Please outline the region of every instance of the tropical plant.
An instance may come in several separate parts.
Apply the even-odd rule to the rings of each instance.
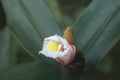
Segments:
[[[77,1],[71,0],[1,0],[1,13],[0,34],[0,80],[83,80],[88,78],[83,77],[92,69],[93,71],[93,66],[99,61],[107,54],[110,53],[114,53],[113,48],[117,48],[120,46],[116,44],[118,43],[120,39],[120,0],[75,0]],[[38,53],[42,48],[43,43],[43,39],[52,35],[57,34],[61,35],[62,36],[67,26],[71,26],[72,27],[73,35],[77,53],[75,58],[73,62],[69,65],[65,67],[63,67],[57,62],[53,59],[46,57],[43,55]],[[59,7],[57,3],[57,2],[59,2]],[[105,64],[108,63],[107,61]],[[68,4],[70,5],[65,5]]]

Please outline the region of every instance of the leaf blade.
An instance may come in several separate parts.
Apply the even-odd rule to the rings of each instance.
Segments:
[[[20,80],[18,79],[23,80],[61,80],[63,79],[63,75],[62,75],[60,70],[62,69],[58,66],[52,65],[45,63],[31,62],[33,63],[22,64],[14,67],[4,72],[0,75],[0,80]]]
[[[5,10],[6,16],[7,17],[8,26],[11,31],[11,32],[16,38],[22,46],[22,47],[24,47],[27,52],[36,59],[40,61],[43,61],[46,60],[47,58],[42,55],[40,55],[38,54],[39,50],[41,50],[42,46],[43,43],[42,42],[43,41],[43,37],[46,37],[46,36],[52,35],[53,33],[56,34],[58,32],[58,33],[61,33],[60,29],[59,28],[58,24],[56,22],[53,22],[55,21],[52,15],[44,3],[43,0],[32,1],[32,0],[22,0],[21,2],[20,0],[11,0],[10,2],[9,0],[2,0],[3,6]],[[45,17],[45,19],[39,17],[44,15],[49,15],[50,17]],[[49,26],[47,26],[48,24],[45,24],[45,22],[43,23],[43,21],[45,21],[45,20],[48,21],[49,24]],[[38,8],[44,8],[42,9],[43,10],[43,12],[41,10],[39,11]],[[48,18],[52,18],[51,21],[47,20]],[[53,26],[55,24],[55,30],[52,30],[52,28],[54,28],[54,26]],[[46,14],[40,14],[40,16],[38,15],[41,12]],[[50,33],[46,32],[49,31],[49,29],[53,31],[50,31]],[[28,14],[27,9],[30,13]],[[32,5],[32,2],[33,2],[34,6]],[[45,13],[46,10],[48,13]],[[45,29],[45,28],[49,28],[49,29]],[[39,5],[39,4],[42,4],[42,5]],[[32,12],[32,11],[35,11],[35,12]],[[27,14],[29,15],[27,16]],[[42,19],[44,20],[42,21]],[[52,22],[52,24],[50,22]],[[43,28],[43,26],[45,27]],[[49,61],[48,59],[47,61]],[[37,8],[35,9],[35,8]],[[34,19],[32,20],[32,19]],[[53,24],[53,23],[55,23]],[[36,5],[35,4],[36,4]],[[31,7],[32,7],[32,8]],[[48,10],[48,11],[47,10]],[[33,22],[32,22],[33,21]],[[43,26],[42,26],[43,25]],[[44,26],[45,25],[45,26]],[[55,32],[56,32],[56,33]],[[45,34],[44,34],[45,33]]]
[[[3,29],[5,30],[0,31],[0,72],[1,72],[6,69],[15,65],[16,63],[16,57],[17,59],[16,53],[17,49],[16,48],[16,44],[15,40],[13,40],[9,32],[8,28]]]
[[[108,26],[103,32],[101,35],[96,41],[92,47],[87,50],[86,54],[85,58],[86,56],[86,66],[90,66],[88,67],[92,66],[90,65],[97,62],[98,61],[110,51],[115,44],[116,46],[116,44],[120,39],[120,26],[119,28],[120,22],[120,18],[119,20],[120,16],[120,9],[111,21],[109,25],[108,23]],[[93,60],[92,62],[91,64],[91,60]]]
[[[85,65],[85,71],[89,70],[91,66],[92,66],[99,60],[104,56],[110,51],[112,47],[114,47],[117,42],[120,38],[120,30],[119,25],[120,21],[119,17],[120,17],[119,13],[120,11],[120,0],[114,0],[116,1],[109,0],[103,1],[105,0],[94,0],[82,14],[78,19],[78,20],[75,25],[73,29],[74,33],[74,37],[76,35],[80,35],[76,37],[75,40],[77,47],[78,50],[82,50],[81,51],[84,55],[86,60]]]
[[[107,0],[104,2],[104,0],[98,1],[100,0],[94,0],[88,7],[80,16],[74,26],[73,30],[75,38],[76,45],[78,49],[79,49],[83,52],[85,48],[96,32],[98,32],[102,25],[104,25],[104,22],[110,18],[112,16],[119,6],[119,2],[120,2],[119,0],[112,1],[112,0],[111,1]],[[80,44],[82,46],[80,46],[76,44]],[[79,37],[78,37],[75,35],[79,35]]]

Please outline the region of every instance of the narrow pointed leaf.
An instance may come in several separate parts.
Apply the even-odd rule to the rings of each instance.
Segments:
[[[43,56],[38,54],[39,50],[41,50],[43,42],[42,44],[42,42],[44,37],[55,34],[59,34],[61,33],[59,27],[52,14],[44,3],[44,1],[42,0],[35,0],[37,1],[29,0],[2,0],[2,2],[6,15],[8,26],[12,33],[20,43],[28,52],[31,55],[36,59],[40,61],[42,61],[44,57]]]
[[[112,47],[114,47],[117,42],[120,38],[120,6],[120,0],[94,0],[88,7],[81,15],[78,20],[74,28],[74,36],[77,35],[75,38],[76,46],[77,44],[77,49],[81,50],[82,52],[85,56],[86,61],[85,66],[85,70],[87,70],[94,64],[104,56],[110,51]]]
[[[10,34],[8,29],[7,28],[5,29],[0,31],[0,72],[8,68],[13,66],[14,64],[15,66],[17,56],[16,55],[16,43],[12,38]]]
[[[99,60],[109,52],[112,48],[120,39],[120,25],[119,27],[120,23],[120,9],[119,12],[118,10],[114,16],[113,14],[114,18],[109,22],[110,23],[105,26],[107,26],[99,36],[97,39],[97,40],[94,41],[94,43],[90,44],[88,48],[87,48],[85,52],[86,54],[85,58],[86,56],[86,66],[88,67],[92,67],[90,66]]]
[[[56,20],[55,20],[53,15],[48,8],[44,2],[44,0],[35,0],[37,1],[31,0],[18,0],[21,6],[22,11],[26,14],[26,17],[28,17],[29,21],[30,19],[32,24],[33,22],[34,26],[43,37],[47,37],[55,34],[61,34],[61,31],[59,26]]]
[[[111,19],[111,17],[116,11],[120,6],[120,0],[113,0],[115,1],[111,0],[93,0],[89,6],[84,11],[79,17],[77,20],[77,22],[75,24],[73,29],[74,33],[75,40],[77,48],[81,50],[83,52],[86,48],[92,39],[94,39],[93,36],[95,36],[96,33],[102,31],[103,28],[104,30],[105,26],[102,26],[106,23]]]

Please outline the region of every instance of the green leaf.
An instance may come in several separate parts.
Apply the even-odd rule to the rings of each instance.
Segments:
[[[98,39],[97,37],[97,39],[94,43],[90,44],[90,46],[86,49],[85,54],[86,52],[86,57],[85,55],[86,59],[86,66],[89,67],[97,61],[99,60],[104,56],[111,50],[114,45],[115,47],[115,45],[120,39],[120,26],[119,28],[120,22],[120,9],[119,12],[118,12],[114,15],[114,19],[113,17],[109,24],[106,25],[109,27],[106,27],[99,37]]]
[[[27,18],[28,16],[29,21],[30,19],[32,24],[33,23],[35,28],[36,28],[43,37],[47,37],[55,34],[61,34],[61,32],[60,28],[58,24],[54,18],[53,14],[52,14],[44,2],[44,0],[35,0],[37,1],[29,0],[20,0],[22,1],[18,0],[21,6],[21,8],[23,11],[24,12],[25,12]]]
[[[82,52],[84,51],[92,39],[95,39],[92,37],[96,35],[95,34],[101,31],[106,27],[104,26],[102,26],[106,23],[111,19],[111,17],[116,11],[119,8],[120,4],[120,0],[104,0],[106,1],[102,0],[94,0],[84,11],[84,12],[80,14],[79,18],[78,18],[76,23],[75,24],[73,29],[75,40],[76,45],[79,50],[80,48]]]
[[[28,52],[31,55],[36,59],[40,61],[44,60],[46,58],[41,55],[40,55],[37,53],[41,50],[43,42],[42,44],[42,42],[44,37],[47,37],[54,34],[61,34],[60,28],[59,27],[53,16],[49,10],[46,5],[45,5],[43,0],[35,0],[37,1],[29,0],[2,0],[3,6],[5,11],[8,24],[8,26],[11,31],[16,38],[20,43]]]
[[[73,31],[74,31],[75,40],[78,51],[79,49],[84,53],[86,61],[85,66],[86,66],[85,70],[89,69],[89,68],[104,56],[107,54],[120,38],[120,26],[119,28],[120,22],[120,0],[94,0],[88,7],[80,16],[74,27]]]
[[[16,60],[16,56],[17,58],[16,53],[16,42],[15,41],[11,36],[9,32],[8,28],[3,29],[5,30],[0,31],[0,72],[8,68],[13,66],[14,64],[15,66]]]
[[[44,57],[43,55],[39,55],[38,52],[41,50],[43,42],[43,38],[55,34],[61,34],[61,32],[57,23],[54,19],[53,16],[44,3],[43,0],[35,0],[37,1],[29,0],[2,0],[3,5],[6,15],[8,26],[11,32],[16,38],[22,46],[23,47],[24,47],[27,52],[37,60],[40,62],[43,61],[48,62],[51,66],[51,62],[54,66],[50,67],[49,65],[42,63],[37,63],[37,65],[33,64],[25,65],[18,67],[17,67],[14,69],[12,69],[8,72],[4,72],[1,77],[1,80],[17,80],[22,78],[19,76],[23,76],[22,79],[23,80],[37,80],[40,78],[44,80],[47,78],[46,80],[50,79],[50,78],[54,80],[54,77],[56,75],[55,79],[60,77],[59,76],[56,72],[56,68],[62,67],[54,60],[49,58]],[[4,77],[7,75],[8,75],[8,78]],[[61,71],[62,70],[57,70],[57,72]],[[45,75],[51,76],[49,77],[45,77],[47,76]],[[55,75],[51,77],[52,76],[50,75]],[[16,71],[18,72],[13,72]]]
[[[45,0],[45,1],[48,6],[48,7],[52,12],[55,16],[58,22],[61,23],[61,13],[58,2],[57,0]],[[61,27],[62,27],[62,26],[61,25]]]
[[[55,65],[51,65],[46,63],[42,63],[32,62],[33,63],[22,64],[14,67],[4,72],[0,75],[0,80],[64,80],[63,75],[64,75],[61,70],[61,67],[56,67]],[[67,80],[66,78],[65,80]]]

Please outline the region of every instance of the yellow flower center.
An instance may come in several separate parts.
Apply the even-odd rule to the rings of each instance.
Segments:
[[[56,52],[58,51],[59,45],[58,43],[54,41],[50,41],[47,46],[47,50],[49,51]]]

